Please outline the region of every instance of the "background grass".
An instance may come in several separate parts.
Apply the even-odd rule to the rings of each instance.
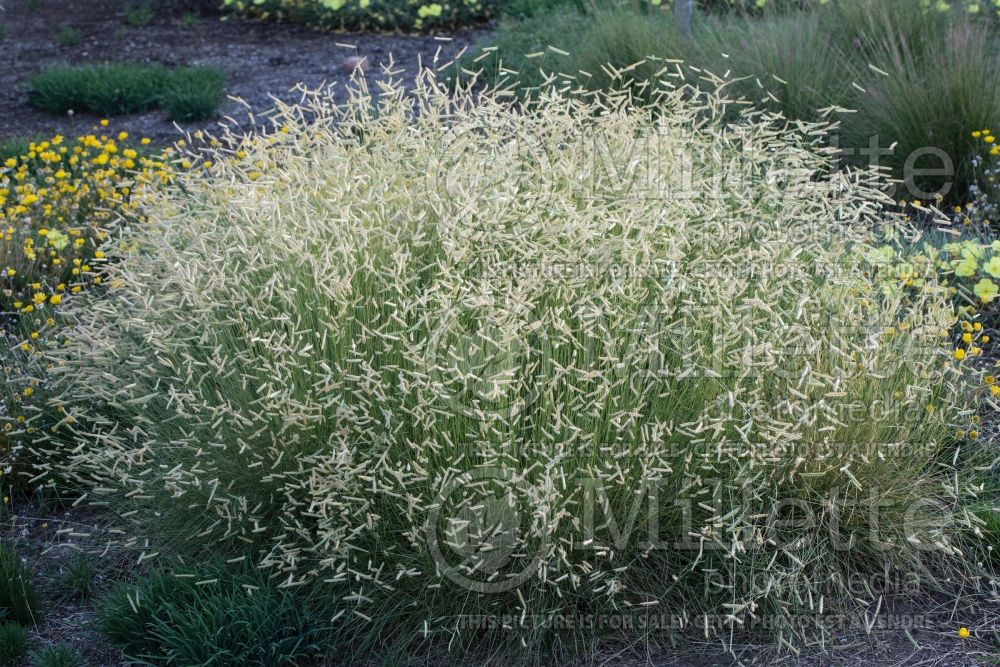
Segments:
[[[245,567],[237,570],[220,564],[191,567],[178,564],[170,568],[158,570],[133,584],[119,584],[101,604],[99,622],[102,632],[129,658],[150,660],[167,665],[212,665],[237,664],[258,667],[300,664],[319,653],[330,633],[329,616],[309,609],[310,605],[297,590],[281,591],[261,570]]]
[[[31,77],[28,91],[30,103],[37,108],[50,113],[61,114],[71,111],[85,111],[104,116],[123,115],[148,111],[157,105],[167,73],[162,67],[127,63],[112,63],[103,65],[78,67],[60,66],[40,72]]]
[[[180,122],[200,121],[216,116],[224,91],[226,79],[224,72],[217,67],[193,66],[173,70],[167,76],[160,94],[160,103],[173,120]]]
[[[7,667],[16,667],[27,653],[28,645],[27,631],[19,625],[13,622],[0,620],[0,666]]]
[[[783,6],[755,15],[733,12],[715,14],[703,12],[695,19],[693,40],[678,37],[671,13],[638,11],[628,3],[611,10],[602,2],[586,3],[582,12],[571,3],[502,20],[495,34],[485,38],[460,65],[460,70],[482,72],[481,80],[495,87],[510,88],[523,97],[536,96],[542,84],[564,90],[631,90],[636,103],[656,103],[640,91],[651,89],[656,78],[665,76],[697,82],[709,74],[729,80],[729,93],[795,120],[817,120],[834,107],[853,111],[830,115],[842,122],[842,128],[832,136],[851,164],[869,166],[874,162],[865,152],[874,140],[884,153],[878,162],[902,181],[907,161],[918,149],[933,147],[947,155],[956,173],[951,177],[922,174],[911,179],[912,193],[896,186],[889,193],[902,198],[928,198],[927,192],[940,192],[956,199],[966,198],[973,179],[971,130],[1000,127],[1000,22],[961,11],[943,12],[925,10],[918,0],[885,3],[862,0],[841,0],[824,5],[810,4],[806,10]],[[940,166],[940,160],[926,156],[911,164],[918,169]],[[684,67],[671,63],[683,59]]]
[[[217,114],[225,83],[225,75],[219,68],[204,66],[179,67],[171,70],[155,65],[143,65],[128,63],[114,63],[105,65],[76,67],[62,66],[39,72],[29,80],[29,101],[35,107],[54,114],[61,114],[70,111],[87,111],[104,117],[144,112],[159,106],[165,107],[172,119],[181,122],[206,119]]]
[[[42,610],[32,577],[21,561],[12,545],[0,544],[0,618],[13,621],[23,625],[32,625],[40,619]]]
[[[84,667],[83,658],[70,643],[59,643],[52,645],[45,646],[34,651],[30,654],[28,663],[29,667]]]

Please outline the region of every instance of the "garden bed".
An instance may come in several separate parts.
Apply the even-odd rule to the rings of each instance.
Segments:
[[[893,206],[862,177],[828,173],[822,146],[830,127],[787,125],[752,112],[703,116],[723,104],[720,91],[664,86],[664,123],[604,97],[582,105],[544,97],[525,111],[417,74],[419,67],[452,61],[482,30],[447,36],[341,35],[222,17],[208,0],[131,6],[100,0],[84,16],[67,0],[27,0],[1,15],[13,64],[0,75],[1,137],[44,137],[4,159],[0,212],[18,225],[6,231],[0,310],[19,313],[6,341],[0,400],[0,616],[11,613],[3,646],[68,647],[88,665],[120,664],[128,656],[155,664],[297,664],[482,664],[485,650],[496,664],[795,665],[996,664],[998,630],[996,429],[995,318],[1000,241],[913,242],[920,221],[989,230],[992,194],[934,216],[919,200]],[[90,65],[109,61],[151,65],[159,77],[192,65],[224,70],[228,91],[260,115],[281,98],[299,105],[274,111],[274,133],[243,138],[248,107],[229,99],[209,121],[182,124],[183,131],[212,130],[230,116],[238,129],[194,152],[164,147],[179,137],[160,90],[146,95],[147,112],[112,118],[30,110],[31,76],[59,64]],[[654,184],[668,185],[689,155],[697,155],[693,192],[714,193],[688,202],[606,172],[592,157],[631,163]],[[377,114],[365,87],[325,96],[294,89],[346,82],[362,58],[373,95],[385,62],[396,63]],[[1000,149],[980,122],[963,142]],[[619,524],[641,501],[649,522]],[[634,157],[636,138],[665,150]]]
[[[258,112],[273,107],[273,96],[296,99],[289,91],[300,82],[310,87],[346,81],[351,73],[349,58],[360,57],[368,60],[367,78],[373,83],[385,76],[380,65],[392,62],[398,79],[411,81],[420,64],[450,61],[485,32],[481,29],[468,29],[449,35],[330,34],[291,24],[262,23],[221,16],[212,10],[213,2],[159,0],[151,5],[152,19],[148,25],[129,26],[121,0],[89,0],[83,12],[75,0],[38,0],[13,3],[1,16],[7,30],[2,44],[7,64],[0,72],[0,138],[49,136],[58,132],[71,136],[87,132],[99,118],[78,112],[71,117],[55,116],[29,107],[26,87],[32,74],[55,65],[127,61],[165,65],[216,65],[227,74],[226,95],[242,99]],[[168,144],[177,138],[177,129],[162,110],[117,118],[115,128],[151,138],[158,144]],[[248,119],[243,104],[226,98],[219,119],[182,125],[188,131],[215,129],[222,117],[234,117],[239,123]],[[66,28],[76,31],[82,41],[74,45],[59,45],[56,35]]]
[[[139,554],[118,549],[107,552],[105,546],[110,517],[92,508],[62,506],[53,502],[30,502],[16,506],[0,525],[0,541],[15,544],[34,575],[43,605],[44,619],[31,633],[32,646],[71,643],[80,653],[88,667],[119,665],[124,658],[97,629],[98,605],[117,581],[132,581],[136,574],[135,561]],[[771,645],[734,642],[734,653],[747,664],[787,665],[797,667],[819,667],[831,664],[882,667],[903,664],[960,667],[995,664],[991,645],[984,641],[956,642],[953,628],[954,601],[901,599],[895,602],[890,599],[885,604],[897,614],[923,615],[940,621],[942,630],[914,629],[909,632],[920,648],[914,646],[900,630],[876,630],[871,636],[857,629],[832,638],[826,653],[806,651],[802,656],[776,655]],[[731,663],[734,654],[721,651],[715,642],[706,642],[696,651],[690,647],[665,648],[648,655],[640,648],[605,649],[595,660],[625,667],[705,667]],[[93,591],[85,600],[74,597],[66,582],[66,568],[78,555],[85,555],[94,567]],[[981,614],[986,621],[997,613],[984,607]]]

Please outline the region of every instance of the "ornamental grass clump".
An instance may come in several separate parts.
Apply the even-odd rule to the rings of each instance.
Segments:
[[[928,277],[923,290],[905,290],[874,261],[911,231],[881,208],[880,182],[869,174],[830,173],[821,125],[790,126],[745,108],[733,124],[722,96],[664,87],[662,112],[635,111],[626,98],[573,99],[545,95],[528,107],[465,92],[453,96],[427,73],[410,93],[388,84],[374,96],[359,82],[341,107],[319,92],[276,112],[273,128],[215,156],[213,167],[162,189],[147,225],[135,228],[127,252],[113,251],[108,293],[67,303],[67,343],[50,354],[58,386],[60,466],[95,501],[119,512],[144,562],[172,552],[254,565],[285,589],[309,591],[336,605],[330,628],[340,656],[414,648],[578,651],[596,635],[665,642],[670,630],[633,633],[634,623],[673,620],[692,636],[728,641],[763,622],[782,647],[817,640],[846,613],[875,613],[881,590],[848,586],[851,576],[912,574],[925,589],[948,593],[974,581],[975,467],[986,455],[953,433],[973,417],[948,335],[956,319],[946,291]]]

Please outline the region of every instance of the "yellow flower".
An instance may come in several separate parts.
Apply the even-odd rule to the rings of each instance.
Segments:
[[[959,628],[958,632],[958,636],[963,639],[968,638],[972,635],[971,634],[967,627],[963,627],[965,626]]]
[[[61,303],[62,297],[60,294],[55,294],[50,297],[49,302],[53,305],[58,305]]]
[[[960,361],[964,360],[966,357],[966,351],[960,348],[953,351],[953,355],[955,360]]]
[[[1000,292],[1000,288],[991,280],[985,278],[982,279],[974,286],[973,291],[981,299],[982,303],[987,304],[991,302]]]

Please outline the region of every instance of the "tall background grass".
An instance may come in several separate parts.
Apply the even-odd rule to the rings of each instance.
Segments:
[[[831,3],[794,6],[770,4],[761,14],[701,12],[695,20],[690,40],[679,35],[671,12],[648,12],[632,3],[590,2],[576,8],[568,3],[559,8],[502,20],[496,35],[488,37],[460,65],[465,74],[482,72],[480,79],[497,88],[513,88],[523,96],[536,94],[541,86],[583,91],[631,88],[635,101],[657,103],[647,95],[664,76],[696,82],[707,74],[729,80],[731,94],[780,113],[792,120],[816,120],[840,109],[834,116],[843,123],[834,140],[849,164],[872,166],[875,162],[867,151],[874,144],[880,165],[901,181],[909,158],[917,171],[942,168],[941,158],[914,153],[927,147],[941,151],[953,167],[954,177],[918,173],[907,188],[893,187],[893,195],[906,199],[940,192],[952,199],[966,199],[972,182],[973,130],[1000,127],[1000,39],[992,12],[938,11],[914,0],[892,3],[840,0]],[[694,70],[676,66],[681,59]]]

